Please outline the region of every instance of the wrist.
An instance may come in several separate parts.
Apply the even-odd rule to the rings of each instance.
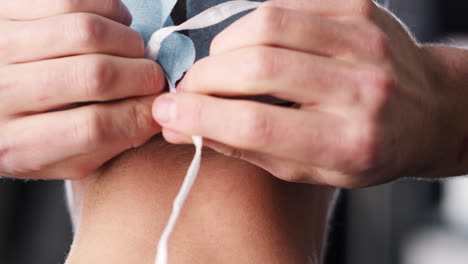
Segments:
[[[428,68],[427,73],[432,76],[434,93],[438,102],[437,107],[437,115],[439,119],[438,128],[440,137],[434,139],[436,147],[435,150],[440,152],[438,156],[440,160],[434,163],[440,165],[429,173],[429,177],[439,177],[458,176],[468,173],[468,124],[467,120],[468,112],[468,62],[468,50],[447,46],[426,45],[421,47],[427,58],[426,64]]]

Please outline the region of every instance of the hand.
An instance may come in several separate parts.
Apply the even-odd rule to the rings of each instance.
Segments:
[[[151,105],[155,97],[164,87],[164,76],[159,66],[152,61],[144,59],[144,43],[139,34],[128,27],[131,22],[131,16],[127,8],[118,0],[83,0],[79,1],[65,0],[44,1],[16,0],[1,2],[0,11],[0,99],[0,176],[37,179],[79,179],[86,176],[119,153],[142,144],[161,129],[151,117]]]
[[[222,153],[244,159],[264,168],[283,180],[331,185],[341,187],[360,187],[387,182],[405,176],[432,177],[444,175],[441,168],[455,162],[462,135],[450,125],[462,122],[456,119],[455,110],[461,105],[455,94],[441,88],[445,70],[419,45],[415,42],[396,18],[369,0],[272,0],[239,20],[217,36],[212,44],[210,56],[196,63],[178,87],[181,93],[161,96],[154,102],[153,115],[162,126],[165,139],[173,143],[187,143],[191,139],[186,135],[199,135],[206,138],[206,145]],[[295,107],[290,108],[255,102],[215,97],[211,95],[225,96],[269,95],[295,103]]]

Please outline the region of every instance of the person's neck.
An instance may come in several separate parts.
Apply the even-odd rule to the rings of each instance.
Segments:
[[[320,258],[325,237],[328,215],[335,196],[334,188],[289,183],[278,180],[263,170],[246,162],[226,157],[206,150],[200,175],[189,197],[169,243],[169,264],[184,263],[296,263],[305,264],[310,257],[315,261]],[[99,173],[74,184],[79,186],[76,191],[75,207],[79,212],[75,239],[67,264],[86,264],[90,263],[111,264],[129,263],[146,264],[154,263],[158,241],[169,216],[173,199],[178,191],[193,151],[192,147],[169,145],[160,139],[136,151],[128,152],[111,163]]]

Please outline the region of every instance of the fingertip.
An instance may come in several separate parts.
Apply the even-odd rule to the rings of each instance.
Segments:
[[[133,17],[130,11],[126,5],[122,2],[120,2],[120,8],[119,21],[121,21],[124,25],[129,26],[132,24]]]
[[[179,93],[192,92],[197,92],[194,88],[194,83],[196,84],[199,76],[197,75],[201,75],[205,73],[199,71],[200,63],[200,61],[198,61],[186,72],[184,76],[178,83],[176,87],[176,91]]]
[[[166,80],[164,71],[161,66],[157,63],[153,61],[145,59],[145,73],[148,78],[147,85],[147,86],[151,87],[152,92],[157,93],[159,93],[165,90],[168,84],[167,83],[167,78]]]
[[[153,116],[156,121],[161,124],[165,124],[176,118],[177,111],[175,99],[173,94],[168,93],[155,98],[157,99],[153,102],[152,111]]]
[[[192,142],[191,139],[191,137],[178,132],[174,130],[168,129],[163,129],[163,136],[167,142],[175,144],[188,144]]]
[[[137,31],[133,29],[128,29],[132,31],[132,33],[135,37],[135,49],[134,47],[135,55],[136,55],[135,58],[143,58],[145,53],[145,43],[143,38]]]
[[[159,104],[164,101],[169,100],[174,100],[175,94],[173,93],[164,93],[156,97],[153,103],[153,107],[154,109],[155,105]]]
[[[177,92],[203,93],[205,89],[205,84],[210,82],[213,78],[215,73],[217,75],[216,69],[221,66],[215,62],[217,61],[212,60],[212,57],[206,57],[194,63],[190,69],[186,72],[184,76],[180,81],[177,86]]]

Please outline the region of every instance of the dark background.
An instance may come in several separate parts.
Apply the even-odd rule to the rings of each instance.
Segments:
[[[328,249],[326,264],[430,264],[411,261],[408,255],[417,254],[408,245],[408,241],[415,241],[418,234],[430,227],[438,228],[442,230],[452,230],[441,215],[440,202],[444,195],[444,183],[403,180],[398,182],[377,187],[343,192],[339,200],[337,209],[331,225],[331,237]],[[66,208],[62,181],[26,181],[0,179],[0,264],[62,264],[71,244],[71,229]],[[434,42],[446,37],[460,34],[468,31],[468,1],[444,0],[392,0],[390,7],[411,29],[421,42]],[[452,264],[456,262],[445,261],[440,263]],[[464,238],[468,241],[468,235]]]

